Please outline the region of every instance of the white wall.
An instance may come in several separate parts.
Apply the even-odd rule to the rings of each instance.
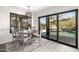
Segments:
[[[25,14],[25,11],[19,8],[12,6],[7,7],[9,6],[0,6],[0,42],[5,42],[3,41],[11,40],[10,33],[9,34],[10,24],[10,12],[16,13],[19,14]]]
[[[41,16],[52,14],[60,12],[66,11],[74,9],[79,9],[79,6],[51,6],[50,8],[43,10],[39,12],[34,15],[33,26],[36,26],[38,29],[38,17]],[[79,47],[79,38],[78,40],[78,49]],[[78,14],[79,14],[79,13],[78,12]],[[79,21],[78,22],[79,24]],[[79,26],[78,27],[79,29]],[[79,31],[78,32],[79,34]]]

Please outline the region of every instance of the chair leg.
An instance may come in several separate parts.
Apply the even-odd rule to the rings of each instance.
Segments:
[[[25,46],[24,37],[22,42],[23,50],[24,52]]]
[[[17,39],[16,44],[17,45],[16,48],[19,49],[19,43]]]
[[[15,41],[15,38],[13,38],[12,43]]]
[[[31,39],[31,43],[32,47],[31,45],[31,51],[33,51],[33,38],[29,38]]]
[[[39,46],[41,46],[41,37],[39,37]]]

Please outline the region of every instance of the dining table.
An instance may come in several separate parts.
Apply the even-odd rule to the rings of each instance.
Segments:
[[[27,41],[26,37],[27,38],[30,40],[30,44],[34,43],[33,42],[33,38],[38,38],[39,40],[39,44],[41,47],[41,35],[39,34],[35,31],[31,30],[32,31],[24,30],[20,30],[18,31],[21,36],[22,36],[22,40]]]

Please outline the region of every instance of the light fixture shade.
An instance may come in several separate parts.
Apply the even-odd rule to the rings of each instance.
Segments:
[[[26,14],[27,18],[31,18],[32,17],[32,13],[29,11],[30,12],[26,12]]]
[[[32,16],[32,12],[30,10],[30,6],[28,6],[28,11],[26,13],[27,18],[31,18]]]

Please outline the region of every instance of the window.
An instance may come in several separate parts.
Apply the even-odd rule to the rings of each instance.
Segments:
[[[42,36],[46,37],[46,17],[42,17],[41,19],[40,17],[40,31]]]
[[[75,47],[76,44],[75,43],[76,39],[75,41],[76,37],[76,13],[77,12],[73,11],[71,12],[70,12],[59,14],[59,25],[58,23],[59,27],[59,41],[69,44],[74,45]]]

